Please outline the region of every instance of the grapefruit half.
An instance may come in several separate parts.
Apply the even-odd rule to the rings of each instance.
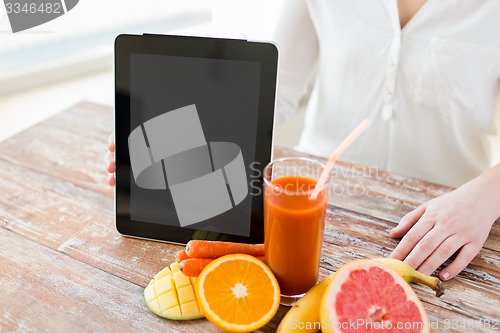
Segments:
[[[353,333],[358,332],[409,332],[416,333],[429,332],[428,319],[424,308],[418,297],[407,282],[388,266],[372,260],[356,260],[342,266],[337,272],[337,276],[328,287],[323,297],[321,305],[321,323],[323,332]]]

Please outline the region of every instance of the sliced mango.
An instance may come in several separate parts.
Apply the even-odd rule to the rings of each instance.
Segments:
[[[189,277],[185,276],[180,270],[179,264],[175,262],[162,270],[153,278],[145,289],[143,294],[146,305],[148,309],[157,315],[166,318],[176,320],[187,320],[203,318],[204,316],[200,310],[197,299],[196,290],[196,284],[197,278]]]

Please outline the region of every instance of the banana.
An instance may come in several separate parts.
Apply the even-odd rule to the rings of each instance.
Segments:
[[[323,295],[326,289],[337,274],[333,273],[314,286],[300,299],[294,304],[282,320],[277,330],[277,333],[294,332],[316,332],[320,330],[320,306]]]
[[[335,272],[321,281],[313,287],[299,300],[295,303],[282,320],[277,330],[277,333],[304,332],[317,332],[321,329],[320,308],[322,297],[328,286],[337,274]],[[433,289],[438,297],[444,293],[444,284],[436,277],[426,275],[415,270],[407,264],[399,260],[390,258],[371,259],[382,263],[388,266],[392,269],[406,281],[423,284]]]
[[[408,282],[412,282],[416,283],[423,284],[431,288],[435,291],[437,298],[444,294],[445,287],[443,283],[437,277],[426,275],[415,270],[407,264],[399,260],[391,258],[378,258],[376,259],[372,259],[384,264],[388,266],[396,272]]]

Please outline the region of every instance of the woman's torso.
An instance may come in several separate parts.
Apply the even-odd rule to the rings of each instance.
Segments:
[[[440,183],[457,186],[476,175],[489,166],[490,159],[486,136],[494,133],[495,101],[500,71],[500,0],[469,1],[465,0],[428,0],[409,22],[401,29],[396,0],[309,0],[308,8],[319,42],[319,68],[306,116],[304,130],[297,149],[325,156],[366,116],[373,120],[372,127],[342,157],[346,160]]]

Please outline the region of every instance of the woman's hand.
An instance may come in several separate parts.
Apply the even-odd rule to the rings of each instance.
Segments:
[[[108,139],[108,151],[105,156],[105,166],[108,173],[108,177],[107,182],[110,186],[114,186],[115,184],[115,174],[116,168],[114,156],[115,148],[114,138],[114,134],[111,134]]]
[[[411,266],[426,274],[431,274],[458,250],[459,252],[454,261],[440,272],[441,279],[448,280],[462,271],[480,251],[487,238],[493,224],[500,216],[500,164],[457,189],[440,197],[431,200],[404,216],[397,227],[390,231],[391,237],[404,237],[392,253],[390,257],[403,260]]]

